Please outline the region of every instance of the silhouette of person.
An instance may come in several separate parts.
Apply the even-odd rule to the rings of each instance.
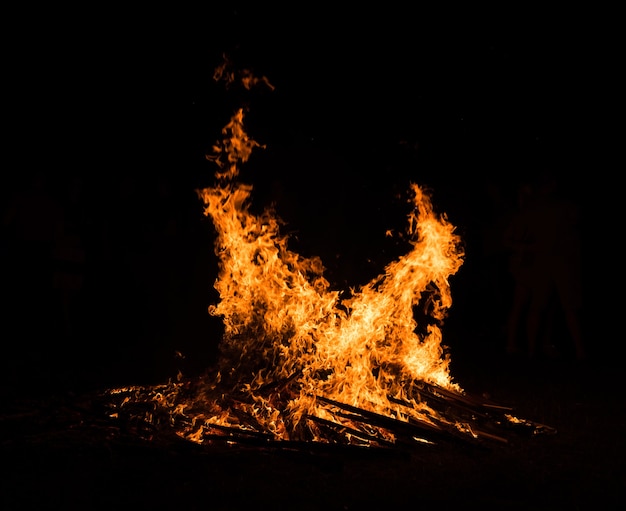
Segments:
[[[57,293],[60,302],[62,325],[62,332],[67,337],[72,337],[76,332],[86,274],[87,244],[87,231],[90,225],[84,202],[83,177],[77,174],[68,178],[62,204],[62,218],[61,227],[56,234],[53,252],[54,261],[53,278],[53,285]]]
[[[500,339],[506,335],[507,327],[508,301],[513,283],[512,279],[507,278],[510,274],[510,253],[512,249],[507,244],[507,233],[513,218],[517,213],[517,206],[512,198],[510,187],[493,179],[488,179],[483,184],[483,198],[480,202],[482,209],[478,224],[481,236],[481,252],[480,265],[476,284],[471,288],[484,291],[485,299],[492,303],[493,321],[481,322],[480,327],[492,339]]]
[[[531,288],[530,281],[533,261],[528,214],[531,208],[533,197],[533,189],[531,183],[526,180],[518,184],[516,194],[516,209],[503,233],[503,244],[508,251],[508,270],[512,280],[512,292],[506,327],[506,353],[512,355],[519,353],[519,342],[520,332],[524,330],[524,322],[525,314],[528,310],[531,294]]]
[[[536,357],[538,349],[547,347],[539,345],[539,338],[553,327],[560,313],[562,313],[567,331],[573,344],[574,354],[577,360],[585,360],[586,352],[583,339],[582,318],[583,297],[582,282],[582,265],[580,219],[579,210],[575,201],[563,194],[557,174],[549,169],[540,173],[532,200],[524,216],[523,225],[526,230],[528,242],[525,246],[529,253],[531,261],[528,270],[529,293],[526,332],[528,355],[531,359]]]

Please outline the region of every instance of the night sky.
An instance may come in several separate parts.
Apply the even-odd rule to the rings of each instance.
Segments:
[[[392,159],[402,143],[417,148],[424,174],[443,173],[467,177],[507,173],[518,167],[528,167],[546,153],[560,162],[580,161],[573,151],[596,141],[604,108],[610,100],[614,72],[610,32],[590,13],[509,12],[487,19],[482,12],[437,14],[392,10],[292,10],[221,7],[200,11],[94,12],[69,23],[61,12],[41,12],[21,20],[22,31],[9,62],[8,84],[19,127],[17,139],[40,158],[68,167],[90,166],[165,167],[197,158],[198,152],[210,145],[235,108],[246,103],[255,119],[253,135],[267,145],[293,147],[313,141],[320,147],[359,163]],[[226,52],[237,66],[269,79],[276,91],[240,94],[212,81],[212,73]],[[106,177],[107,167],[98,170]]]
[[[432,186],[443,196],[458,192],[465,197],[489,180],[512,182],[547,162],[572,179],[571,187],[589,189],[586,173],[605,152],[615,71],[613,37],[599,14],[582,11],[474,11],[436,12],[394,9],[303,8],[293,9],[224,6],[193,10],[177,9],[85,12],[69,19],[70,12],[43,12],[22,14],[14,51],[9,56],[8,87],[13,124],[10,145],[19,156],[11,167],[45,166],[55,172],[83,172],[99,188],[120,174],[168,173],[187,188],[211,183],[213,170],[203,158],[236,108],[247,106],[250,135],[267,146],[264,169],[249,179],[272,182],[271,172],[286,172],[302,181],[328,191],[338,174],[371,182],[405,182],[409,179]],[[236,67],[267,78],[276,88],[248,93],[214,82],[211,75],[226,53]],[[312,155],[329,164],[314,167],[306,161]],[[276,159],[289,161],[289,169],[277,170]],[[440,204],[454,216],[449,203],[460,199],[455,197]]]
[[[494,185],[508,201],[516,184],[548,164],[564,177],[569,191],[586,204],[589,241],[603,240],[593,227],[598,220],[610,216],[613,171],[607,156],[616,137],[610,134],[616,71],[614,36],[603,15],[581,11],[469,12],[428,13],[418,8],[360,10],[309,8],[214,7],[201,9],[162,7],[130,11],[63,11],[57,6],[46,12],[13,12],[14,35],[6,56],[4,104],[9,131],[2,194],[3,206],[26,183],[33,168],[45,169],[59,190],[73,174],[84,177],[91,210],[100,221],[119,213],[115,195],[123,176],[132,176],[137,186],[136,223],[150,217],[159,178],[164,176],[183,222],[191,222],[191,237],[206,227],[198,242],[211,266],[210,226],[193,224],[203,215],[194,189],[212,184],[214,170],[204,157],[236,109],[245,106],[247,132],[266,148],[254,153],[241,178],[254,184],[258,208],[279,197],[278,213],[288,220],[298,251],[322,255],[337,285],[354,284],[377,273],[402,247],[387,246],[381,238],[388,227],[402,228],[401,195],[412,181],[430,188],[436,210],[445,212],[464,238],[468,248],[468,268],[480,267],[482,229],[492,213],[489,192]],[[226,54],[236,69],[249,69],[257,77],[266,77],[275,90],[260,86],[251,91],[216,83],[211,76]],[[473,301],[475,278],[459,275],[459,301]],[[211,282],[211,268],[198,279]],[[593,262],[604,259],[591,249]]]

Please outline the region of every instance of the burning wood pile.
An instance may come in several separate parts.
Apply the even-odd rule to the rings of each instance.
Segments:
[[[488,399],[450,390],[423,382],[414,382],[413,400],[388,398],[395,408],[383,413],[315,395],[315,410],[305,415],[295,424],[285,412],[300,393],[294,379],[268,385],[254,393],[239,388],[226,392],[208,376],[202,378],[148,387],[132,387],[115,389],[108,392],[106,398],[109,414],[126,433],[131,432],[141,438],[153,440],[174,435],[204,446],[231,445],[287,449],[340,446],[409,450],[429,445],[456,444],[482,448],[509,444],[511,440],[541,434],[553,434],[556,430],[543,424],[515,417],[512,408],[500,405]]]
[[[271,207],[258,216],[250,212],[251,186],[238,182],[239,168],[260,145],[245,133],[243,109],[238,109],[223,130],[223,138],[206,158],[217,166],[215,186],[197,192],[216,230],[215,249],[220,265],[215,287],[221,300],[208,311],[224,321],[219,363],[202,377],[192,381],[181,380],[159,386],[115,389],[109,391],[110,415],[149,436],[166,429],[187,440],[206,445],[218,443],[292,446],[303,443],[391,447],[432,444],[450,440],[473,444],[506,443],[513,433],[534,434],[550,430],[545,426],[516,418],[510,409],[467,394],[449,375],[449,356],[444,349],[440,327],[452,302],[448,280],[464,262],[460,239],[446,217],[435,214],[429,196],[416,184],[409,184],[407,242],[408,254],[388,264],[381,275],[359,288],[344,292],[331,289],[320,258],[305,258],[289,249],[287,237],[280,234],[281,221]],[[431,319],[426,326],[417,324],[414,309],[427,303]],[[266,79],[250,80],[251,73],[244,73],[244,86],[270,83]],[[233,80],[237,75],[219,67],[215,78]]]

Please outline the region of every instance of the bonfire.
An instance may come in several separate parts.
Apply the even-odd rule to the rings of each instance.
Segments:
[[[450,375],[450,355],[442,342],[442,326],[452,302],[449,278],[459,270],[464,258],[461,239],[445,215],[436,214],[430,197],[418,183],[408,183],[409,212],[403,236],[411,247],[405,255],[388,263],[380,275],[356,289],[336,290],[325,277],[324,261],[317,257],[304,257],[290,249],[288,237],[281,233],[283,223],[272,205],[259,214],[251,213],[252,186],[239,181],[240,170],[253,152],[263,147],[245,132],[245,109],[237,109],[207,158],[215,171],[214,185],[197,191],[205,215],[212,220],[220,272],[214,285],[220,299],[207,312],[222,319],[224,331],[219,348],[218,362],[199,378],[174,380],[157,386],[108,389],[110,417],[143,424],[144,435],[166,430],[197,444],[295,445],[332,444],[385,448],[439,443],[447,438],[472,443],[507,442],[512,431],[536,434],[548,427],[515,417],[511,409],[467,393]],[[225,64],[216,69],[214,77],[230,84],[237,79],[245,87],[263,86],[274,89],[267,78],[256,79],[251,72],[236,73]],[[414,309],[427,302],[432,321],[418,326]]]

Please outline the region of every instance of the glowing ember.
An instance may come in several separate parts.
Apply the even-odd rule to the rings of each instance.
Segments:
[[[477,434],[461,420],[444,416],[421,397],[446,395],[462,401],[463,391],[450,377],[448,355],[443,351],[441,331],[437,324],[417,325],[413,308],[428,298],[433,318],[441,322],[452,303],[448,279],[461,267],[463,255],[454,227],[434,211],[428,195],[416,183],[409,186],[412,208],[407,220],[407,233],[411,249],[406,255],[388,264],[381,275],[364,285],[345,294],[333,289],[324,277],[324,267],[320,258],[305,258],[288,249],[288,238],[280,234],[281,221],[270,208],[255,216],[248,207],[253,187],[237,181],[240,166],[259,145],[244,132],[244,110],[238,110],[223,130],[224,139],[215,145],[208,159],[217,165],[216,186],[197,191],[216,230],[216,253],[219,258],[219,275],[215,284],[220,300],[208,312],[223,319],[224,329],[218,365],[197,383],[173,383],[156,388],[117,389],[111,395],[123,396],[116,413],[130,402],[150,402],[153,416],[160,410],[179,435],[201,444],[220,437],[241,440],[249,435],[280,441],[294,440],[378,444],[397,441],[397,427],[390,428],[385,418],[397,424],[420,424],[422,428],[454,430],[473,437]],[[226,76],[223,67],[216,74],[216,79]],[[246,84],[255,82],[246,72]]]

